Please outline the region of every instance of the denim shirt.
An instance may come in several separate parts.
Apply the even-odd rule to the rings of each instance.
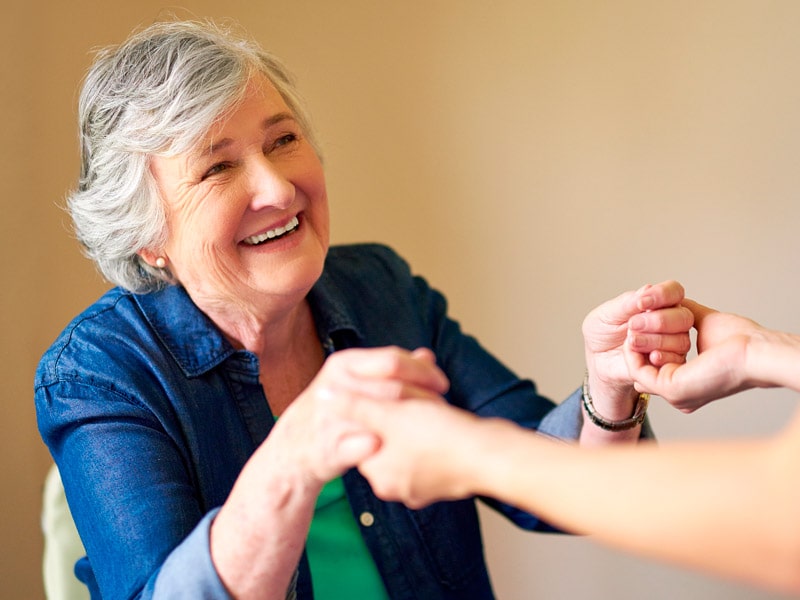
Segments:
[[[257,356],[233,347],[179,285],[152,293],[138,296],[115,287],[72,321],[43,356],[35,377],[35,399],[39,429],[61,472],[68,501],[89,557],[79,561],[75,571],[98,598],[229,598],[210,558],[208,528],[249,457],[269,434],[274,422],[260,379]],[[431,347],[451,384],[447,401],[484,417],[501,417],[563,437],[576,437],[582,421],[576,393],[558,407],[538,394],[532,381],[519,379],[447,316],[445,298],[409,270],[408,265],[386,246],[364,244],[330,248],[322,276],[308,295],[320,339],[328,353],[351,347]],[[354,517],[370,512],[372,519],[360,519],[362,533],[391,598],[398,600],[489,599],[494,597],[486,568],[475,500],[436,503],[421,510],[409,510],[401,504],[379,500],[355,468],[343,475]],[[484,500],[523,528],[549,530],[538,518],[489,499]],[[308,562],[303,555],[290,592],[302,599],[313,598]]]

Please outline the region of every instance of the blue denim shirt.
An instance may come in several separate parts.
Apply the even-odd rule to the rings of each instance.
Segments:
[[[259,378],[258,360],[251,352],[234,349],[212,322],[194,305],[182,287],[174,286],[142,296],[114,288],[72,321],[42,358],[35,378],[35,401],[40,432],[62,473],[66,494],[88,555],[75,570],[93,591],[93,597],[115,598],[229,598],[213,566],[209,550],[209,526],[247,460],[269,433],[274,421]],[[576,394],[558,407],[538,394],[533,382],[518,378],[447,317],[445,298],[409,270],[407,264],[388,248],[376,244],[331,247],[323,274],[308,296],[321,340],[328,353],[350,347],[402,346],[406,348],[431,347],[451,382],[447,401],[482,416],[499,416],[564,437],[576,437],[582,420]],[[368,510],[375,520],[361,529],[391,598],[398,600],[492,599],[474,500],[438,503],[421,510],[409,510],[400,504],[380,501],[355,469],[344,474],[347,495],[355,517]],[[487,498],[487,502],[524,528],[548,530],[537,518]],[[310,573],[304,555],[296,577],[297,598],[312,598]]]

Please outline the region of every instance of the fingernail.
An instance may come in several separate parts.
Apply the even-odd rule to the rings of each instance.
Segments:
[[[647,295],[649,296],[644,296],[639,299],[638,307],[642,310],[647,310],[651,308],[655,305],[655,301],[654,297]]]
[[[629,328],[636,330],[641,330],[645,328],[646,322],[643,316],[639,315],[635,315],[630,318],[629,323]]]
[[[631,348],[636,348],[644,345],[645,341],[644,337],[631,333],[627,337],[628,343]]]

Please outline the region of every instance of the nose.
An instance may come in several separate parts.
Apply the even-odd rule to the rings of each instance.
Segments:
[[[295,187],[286,174],[275,164],[265,156],[261,155],[254,158],[248,166],[248,180],[250,196],[250,206],[253,211],[271,207],[284,209],[289,207],[295,200]]]

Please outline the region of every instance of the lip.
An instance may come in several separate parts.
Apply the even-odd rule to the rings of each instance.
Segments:
[[[239,240],[238,244],[248,247],[255,248],[266,245],[267,240],[262,240],[261,243],[252,244],[245,241],[254,237],[263,236],[271,232],[283,229],[297,219],[297,224],[288,236],[284,231],[269,239],[272,241],[277,241],[294,234],[300,229],[303,224],[304,220],[302,213],[297,213],[260,230],[256,232],[248,234]]]

